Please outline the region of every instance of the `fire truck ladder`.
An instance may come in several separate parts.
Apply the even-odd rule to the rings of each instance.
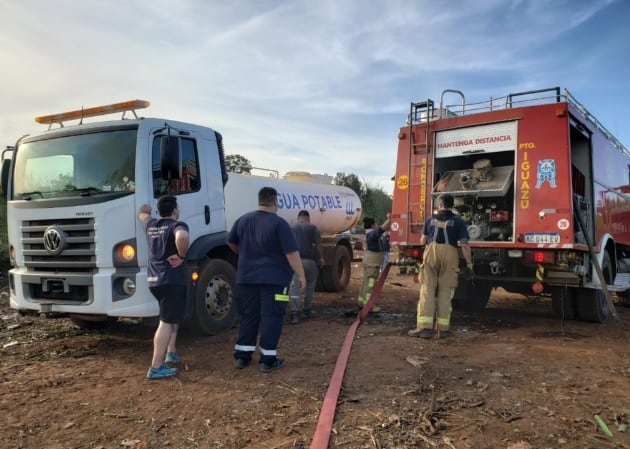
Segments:
[[[408,164],[410,172],[409,179],[413,179],[412,172],[416,166],[419,170],[421,164],[416,162],[412,162],[414,154],[421,152],[428,154],[431,147],[430,130],[430,122],[434,112],[434,104],[433,100],[428,99],[425,101],[416,103],[412,102],[410,106],[410,112],[408,118],[409,132],[409,157]],[[406,235],[409,235],[414,227],[418,229],[424,224],[424,212],[426,197],[422,202],[419,193],[422,182],[427,183],[426,179],[422,181],[419,176],[417,182],[409,184],[407,191],[408,214]],[[422,122],[426,122],[426,127],[423,136],[419,136],[417,140],[413,125]]]

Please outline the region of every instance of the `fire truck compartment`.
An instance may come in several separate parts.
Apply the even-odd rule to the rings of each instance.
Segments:
[[[454,197],[461,196],[494,197],[504,197],[513,183],[514,166],[504,166],[502,167],[490,167],[489,174],[486,178],[480,178],[476,175],[474,170],[469,169],[448,171],[444,173],[439,181],[434,187],[432,195],[436,196],[442,193],[451,193]]]

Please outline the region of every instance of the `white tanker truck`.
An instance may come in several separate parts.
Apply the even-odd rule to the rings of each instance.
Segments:
[[[345,187],[328,184],[228,173],[225,167],[221,134],[211,129],[183,122],[137,117],[135,110],[149,106],[147,101],[135,100],[127,102],[39,117],[35,121],[49,125],[47,132],[20,138],[2,170],[2,185],[7,197],[7,214],[11,268],[9,272],[10,304],[13,309],[70,317],[78,324],[87,326],[116,317],[149,317],[158,315],[158,306],[148,290],[146,269],[147,251],[143,228],[135,217],[139,206],[148,202],[156,212],[157,199],[164,194],[177,195],[181,219],[189,225],[191,244],[186,261],[191,270],[187,299],[190,309],[189,328],[198,333],[213,334],[230,327],[237,318],[233,295],[236,279],[237,256],[227,248],[226,237],[234,220],[244,213],[256,209],[258,190],[264,186],[274,187],[279,193],[279,214],[291,224],[296,221],[299,210],[306,209],[323,236],[325,265],[320,272],[320,288],[329,291],[344,290],[349,282],[353,247],[349,238],[334,236],[356,225],[361,215],[361,203],[354,191]],[[122,120],[85,123],[83,119],[119,112]],[[67,121],[81,119],[79,125],[67,126]]]

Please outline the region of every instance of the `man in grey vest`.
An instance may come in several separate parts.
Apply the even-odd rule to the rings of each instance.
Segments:
[[[298,243],[299,251],[306,279],[306,286],[304,292],[304,301],[302,311],[303,316],[307,318],[312,318],[312,302],[319,269],[324,263],[321,245],[321,236],[319,231],[316,226],[310,223],[310,213],[306,210],[301,210],[298,214],[298,222],[292,226],[292,228]],[[300,298],[299,286],[294,276],[289,291],[290,324],[297,324],[299,321],[298,317]]]

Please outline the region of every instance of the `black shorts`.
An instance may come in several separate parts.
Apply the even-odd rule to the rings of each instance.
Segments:
[[[183,285],[167,284],[159,286],[150,287],[150,291],[159,303],[159,316],[161,321],[171,324],[181,324],[186,317],[186,303],[187,305],[186,292],[187,288]]]

